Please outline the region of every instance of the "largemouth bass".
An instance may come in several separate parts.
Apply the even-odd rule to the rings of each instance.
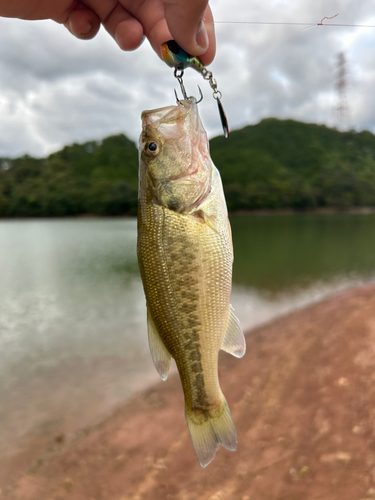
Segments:
[[[176,361],[185,397],[185,415],[195,451],[202,468],[214,459],[218,443],[232,451],[236,450],[237,436],[229,408],[219,385],[218,372],[218,355],[221,348],[239,358],[245,354],[245,340],[239,323],[230,305],[233,253],[229,220],[220,176],[210,157],[208,139],[199,117],[196,100],[190,97],[179,104],[142,113],[142,131],[139,147],[138,259],[146,298],[149,344],[154,364],[162,379],[167,379],[171,357]]]

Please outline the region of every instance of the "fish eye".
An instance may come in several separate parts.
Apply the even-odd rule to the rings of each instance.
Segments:
[[[160,150],[158,143],[154,141],[148,141],[150,142],[146,143],[144,151],[146,155],[151,156],[156,156],[159,152],[159,148]]]

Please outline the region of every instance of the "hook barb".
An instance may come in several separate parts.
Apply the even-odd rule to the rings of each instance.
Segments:
[[[197,100],[197,104],[199,104],[203,99],[203,94],[199,85],[197,85],[199,90],[200,96],[199,100]]]

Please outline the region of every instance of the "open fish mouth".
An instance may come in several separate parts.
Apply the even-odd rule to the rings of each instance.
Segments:
[[[159,108],[152,110],[144,110],[141,115],[143,129],[148,125],[149,125],[157,129],[162,126],[166,127],[169,125],[175,124],[179,122],[184,122],[185,126],[188,124],[191,126],[196,126],[199,119],[196,99],[192,97],[187,100],[181,100],[175,105]],[[174,135],[171,129],[172,135]]]

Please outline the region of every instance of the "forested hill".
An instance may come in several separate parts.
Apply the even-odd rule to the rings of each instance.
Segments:
[[[340,208],[375,205],[375,136],[369,132],[342,132],[319,125],[302,123],[291,120],[282,121],[271,118],[265,120],[254,126],[248,126],[231,134],[227,141],[221,137],[214,138],[211,142],[211,151],[212,157],[221,174],[225,190],[229,210],[269,208],[292,208],[301,209],[323,207],[333,207]]]
[[[319,125],[302,123],[291,120],[279,120],[270,118],[254,125],[232,132],[228,139],[219,136],[211,141],[211,152],[214,162],[222,175],[229,211],[267,208],[289,208],[304,209],[322,207],[347,208],[357,206],[375,206],[375,136],[369,132],[341,132]],[[0,158],[0,216],[65,216],[89,213],[105,215],[136,214],[138,162],[136,146],[123,135],[107,137],[104,141],[68,146],[45,159],[37,159],[27,156],[15,159]]]
[[[123,135],[107,137],[101,142],[88,142],[81,145],[75,144],[68,146],[44,159],[36,159],[26,156],[13,160],[0,160],[3,168],[0,172],[0,216],[66,216],[84,214],[113,215],[126,214],[137,214],[138,154],[135,144]]]

